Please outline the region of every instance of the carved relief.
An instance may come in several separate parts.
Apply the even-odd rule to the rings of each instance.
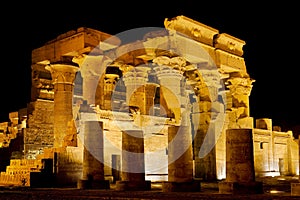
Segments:
[[[226,83],[225,83],[229,89],[232,95],[247,95],[249,96],[251,92],[252,88],[252,84],[254,81],[253,79],[249,78],[233,77],[235,78],[232,78],[228,79]]]
[[[45,68],[51,72],[52,80],[54,85],[58,83],[69,84],[73,85],[74,83],[76,73],[79,69],[79,68],[74,66],[68,65],[59,64],[56,64],[47,66]]]

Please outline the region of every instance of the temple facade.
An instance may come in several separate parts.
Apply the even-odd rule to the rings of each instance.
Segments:
[[[254,81],[248,74],[243,56],[244,41],[228,34],[184,16],[178,16],[171,19],[165,19],[163,28],[151,29],[147,28],[131,30],[118,35],[112,35],[93,29],[82,27],[60,35],[42,46],[32,51],[32,76],[31,99],[27,107],[9,114],[10,122],[0,123],[0,165],[1,169],[0,184],[34,186],[48,185],[87,187],[109,187],[109,183],[115,182],[119,190],[140,187],[149,189],[149,183],[156,181],[166,181],[165,190],[176,187],[173,183],[186,183],[191,190],[198,187],[196,180],[226,180],[226,131],[230,129],[251,129],[253,141],[253,153],[246,150],[241,155],[247,158],[249,153],[253,156],[255,176],[299,175],[299,159],[298,140],[294,138],[292,131],[284,132],[277,126],[272,126],[272,119],[254,119],[250,115],[249,99]],[[142,37],[132,41],[127,41],[126,34],[136,35],[146,32]],[[48,181],[42,181],[46,176]]]

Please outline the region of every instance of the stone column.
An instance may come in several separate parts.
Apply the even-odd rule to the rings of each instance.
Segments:
[[[156,83],[150,83],[145,86],[145,115],[154,115],[154,103],[155,93],[158,86]]]
[[[62,147],[63,143],[63,140],[68,128],[68,122],[73,119],[72,107],[73,91],[75,76],[79,68],[75,66],[67,64],[53,64],[46,67],[51,73],[53,83],[54,87],[54,141],[54,147]]]
[[[239,121],[245,121],[245,119],[250,117],[249,99],[252,89],[254,80],[248,77],[248,75],[242,75],[239,77],[231,77],[227,80],[226,84],[230,91],[230,95],[232,106],[235,110],[237,110],[235,115],[237,119],[232,121],[237,121],[234,123],[239,123]],[[245,124],[244,127],[246,126],[248,127],[252,127],[253,121],[249,119],[249,124]]]
[[[291,195],[294,196],[300,196],[300,175],[299,178],[299,183],[291,183]],[[298,143],[298,144],[299,156],[300,154],[300,143]],[[298,137],[298,141],[300,141],[300,134]],[[299,167],[300,165],[300,156],[299,158]],[[300,172],[300,169],[299,170]]]
[[[168,129],[168,163],[169,161],[168,168],[168,181],[164,182],[162,188],[163,192],[193,192],[200,191],[200,182],[193,180],[193,167],[192,144],[192,140],[189,126],[170,126]]]
[[[95,104],[95,97],[96,91],[98,84],[100,76],[100,75],[83,74],[82,72],[83,81],[83,86],[82,84],[83,91],[83,98],[85,101],[86,99],[88,104]]]
[[[218,152],[216,147],[218,138],[222,131],[223,123],[222,116],[224,113],[224,109],[222,104],[219,100],[219,89],[221,88],[219,71],[211,69],[208,70],[201,69],[199,73],[201,72],[200,80],[195,87],[198,89],[197,96],[198,94],[198,101],[193,104],[193,123],[195,130],[194,144],[195,162],[195,178],[201,178],[204,180],[216,180],[217,176],[217,161],[216,157],[224,152]],[[224,166],[225,164],[225,155],[220,157],[224,158]]]
[[[81,189],[93,188],[96,189],[109,189],[109,181],[104,179],[104,155],[103,132],[103,122],[99,121],[85,121],[83,131],[84,129],[84,143],[83,158],[83,162],[82,179],[78,181],[78,188]]]
[[[180,121],[181,115],[181,106],[182,102],[181,89],[181,81],[183,77],[182,72],[171,67],[162,65],[162,66],[155,67],[155,69],[158,79],[160,83],[161,101],[161,103],[164,107],[164,102],[163,104],[162,100],[165,100],[167,109],[173,113],[175,120],[177,123]]]
[[[131,70],[126,72],[123,76],[124,83],[126,87],[126,104],[129,106],[133,106],[138,107],[142,115],[143,113],[144,115],[146,107],[145,104],[146,103],[145,96],[145,86],[148,80],[148,72],[149,68],[140,66],[141,67],[136,67]]]
[[[219,193],[226,194],[258,194],[263,193],[263,189],[262,182],[255,181],[254,161],[253,156],[253,138],[252,129],[227,129],[226,132],[226,180],[219,183]]]
[[[81,55],[73,58],[73,61],[79,64],[80,68],[80,72],[83,80],[82,85],[82,93],[83,99],[87,101],[88,104],[95,104],[95,100],[96,88],[97,90],[99,80],[101,75],[105,73],[106,66],[111,60],[106,57],[102,55],[95,56],[93,55]]]
[[[145,180],[145,171],[144,148],[144,140],[143,131],[139,130],[122,130],[122,168],[121,181],[116,181],[116,190],[151,190],[151,182]]]
[[[119,77],[119,75],[115,74],[105,74],[104,81],[103,95],[103,99],[104,109],[107,110],[111,110],[113,108],[112,105],[112,95],[113,93]]]

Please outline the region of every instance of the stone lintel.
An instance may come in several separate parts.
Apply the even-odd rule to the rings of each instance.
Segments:
[[[152,60],[157,54],[161,55],[159,54],[163,51],[169,50],[170,46],[170,38],[169,36],[165,36],[163,37],[147,38],[147,40],[143,42],[143,45],[145,49],[146,54],[138,56],[138,58],[141,58],[145,60]]]
[[[192,38],[187,37],[181,34],[174,34],[161,38],[152,38],[148,40],[143,42],[146,54],[137,57],[142,58],[145,60],[151,60],[158,56],[163,56],[174,57],[174,55],[181,55],[190,63],[208,63],[211,65],[210,61],[215,59],[215,49],[213,46],[203,43]],[[170,55],[172,50],[173,55]]]
[[[180,34],[174,34],[171,36],[169,36],[171,42],[170,43],[169,48],[173,50],[175,54],[180,55],[185,58],[188,62],[193,63],[207,63],[211,65],[213,64],[211,62],[213,58],[214,60],[214,52],[215,48],[209,45],[196,40],[195,39],[186,37]]]
[[[220,68],[220,72],[221,71],[225,73],[240,72],[246,72],[246,67],[245,63],[244,58],[233,54],[220,49],[216,49],[215,52],[215,63],[218,68]]]
[[[274,137],[278,138],[279,139],[284,139],[293,138],[293,136],[292,132],[287,132],[289,131],[285,132],[272,131]]]
[[[78,64],[80,68],[81,75],[83,78],[87,78],[90,76],[96,76],[100,77],[104,72],[104,71],[106,68],[106,66],[110,60],[105,57],[106,56],[100,55],[79,55],[81,56],[73,57],[72,62],[74,62]]]
[[[68,57],[74,57],[80,55],[88,55],[86,54],[99,55],[99,54],[102,55],[103,53],[104,52],[100,50],[96,47],[85,47],[85,48],[74,51],[71,51],[64,54],[61,56]],[[97,52],[99,53],[96,53]]]
[[[116,47],[120,45],[120,41],[117,37],[113,37],[109,34],[96,30],[88,28],[81,27],[76,30],[73,30],[66,33],[60,35],[53,40],[47,42],[44,46],[37,48],[32,51],[32,63],[36,63],[47,60],[51,62],[56,62],[61,60],[61,56],[64,55],[74,54],[74,52],[83,53],[81,52],[86,52],[87,48],[92,47],[88,49],[93,49],[100,46],[103,50],[107,50]],[[102,43],[102,47],[98,44]]]
[[[137,66],[141,64],[143,64],[146,62],[139,56],[147,54],[143,42],[138,40],[139,41],[137,41],[122,45],[115,49],[105,54],[107,56],[111,59],[117,62],[123,63],[135,66]]]
[[[253,129],[255,134],[256,135],[271,136],[272,135],[272,131],[268,130],[264,130],[259,128],[255,128]]]
[[[242,56],[243,54],[243,46],[245,45],[245,41],[239,39],[230,35],[225,33],[217,34],[214,40],[214,46],[219,49],[221,49],[227,52],[234,54],[238,56]]]
[[[235,67],[227,66],[229,65],[220,64],[219,67],[220,68],[220,72],[224,73],[225,74],[229,74],[235,72],[240,72],[240,69],[239,69]],[[229,78],[229,75],[228,76]]]
[[[206,25],[189,18],[185,16],[181,15],[170,19],[166,18],[164,21],[164,26],[165,24],[166,29],[171,30],[175,30],[175,31],[183,34],[197,41],[202,42],[211,46],[213,46],[213,39],[215,35],[219,33],[219,31],[218,30]]]

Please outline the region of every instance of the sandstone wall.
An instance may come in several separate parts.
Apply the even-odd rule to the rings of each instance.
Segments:
[[[24,129],[24,148],[25,158],[30,159],[35,159],[38,154],[42,154],[44,148],[51,147],[53,146],[54,139],[53,130],[53,101],[43,100],[38,100],[34,102],[31,102],[28,106],[28,113],[27,128]]]

